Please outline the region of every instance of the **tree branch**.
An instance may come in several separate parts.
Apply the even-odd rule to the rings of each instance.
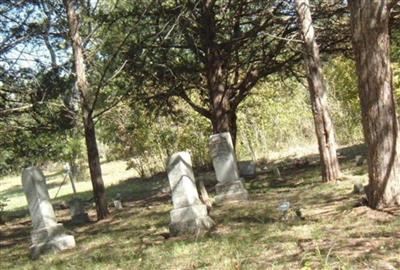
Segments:
[[[211,115],[210,111],[194,103],[188,96],[185,91],[182,91],[182,92],[179,96],[188,104],[197,112],[203,116],[209,119],[211,119],[212,115]]]

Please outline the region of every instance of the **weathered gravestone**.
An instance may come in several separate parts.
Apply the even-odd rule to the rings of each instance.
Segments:
[[[74,198],[68,202],[69,207],[71,215],[71,222],[74,224],[82,224],[86,223],[90,221],[89,217],[85,210],[85,203],[82,199],[78,198]]]
[[[357,155],[355,158],[356,167],[357,166],[362,166],[364,164],[365,160],[365,158],[361,155]]]
[[[361,183],[356,183],[355,185],[354,183],[353,189],[353,193],[356,194],[363,194],[365,193],[365,189],[363,184]]]
[[[120,200],[116,199],[114,199],[113,202],[114,207],[118,210],[122,210],[123,208],[122,202]]]
[[[170,213],[171,217],[170,230],[171,235],[190,233],[201,234],[207,231],[215,225],[214,221],[208,216],[207,207],[200,200],[197,190],[194,175],[192,169],[192,164],[190,154],[187,152],[179,152],[172,155],[169,160],[168,167],[168,177],[172,193],[172,200],[174,208]]]
[[[216,186],[217,195],[215,201],[217,204],[225,201],[238,200],[248,200],[248,193],[244,186],[243,181],[239,176],[236,157],[231,137],[229,132],[224,132],[210,136],[209,146],[215,172],[218,183]]]
[[[253,161],[239,161],[238,163],[238,167],[240,176],[248,178],[254,178],[256,175],[256,163]]]
[[[123,208],[122,202],[121,193],[117,193],[116,196],[113,201],[113,206],[118,210],[122,210]]]
[[[29,210],[32,220],[32,224],[33,228],[31,234],[32,244],[30,248],[32,258],[37,258],[42,253],[49,251],[55,252],[73,248],[75,247],[75,240],[73,236],[64,233],[64,228],[62,224],[57,223],[52,205],[51,205],[44,175],[41,170],[35,167],[30,167],[23,170],[22,179],[23,189],[27,199]]]

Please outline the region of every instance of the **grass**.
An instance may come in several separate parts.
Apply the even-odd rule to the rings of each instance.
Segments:
[[[252,199],[247,202],[227,204],[213,208],[210,215],[218,225],[205,237],[186,236],[168,237],[169,212],[172,208],[169,194],[162,190],[168,182],[164,173],[147,179],[132,178],[129,171],[121,175],[113,174],[123,169],[123,163],[103,164],[107,186],[111,198],[116,192],[122,192],[125,206],[121,211],[111,208],[111,216],[105,220],[79,226],[69,224],[69,214],[67,210],[56,210],[57,217],[75,237],[77,244],[76,249],[57,254],[44,255],[38,261],[31,261],[28,255],[30,224],[29,216],[13,217],[12,213],[25,207],[22,194],[14,191],[14,204],[8,208],[11,220],[1,226],[0,255],[2,269],[193,269],[382,269],[385,263],[400,269],[400,212],[397,208],[389,212],[374,211],[364,206],[354,207],[361,201],[361,195],[352,194],[353,183],[367,180],[366,167],[355,167],[353,159],[356,151],[344,148],[341,163],[345,178],[337,183],[321,183],[319,175],[319,166],[312,164],[298,167],[288,159],[279,163],[283,180],[278,180],[268,173],[260,174],[254,179],[249,179],[246,184]],[[293,219],[282,221],[276,207],[282,200],[288,200],[302,211],[304,219]],[[84,181],[78,188],[82,196],[90,196],[90,186]],[[14,187],[7,177],[7,185],[1,185],[1,195]],[[67,200],[70,195],[66,189],[59,200]],[[91,207],[88,214],[95,220],[95,210]],[[214,186],[211,180],[209,190]]]

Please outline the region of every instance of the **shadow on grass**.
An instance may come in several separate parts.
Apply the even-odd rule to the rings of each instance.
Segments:
[[[0,233],[0,249],[9,247],[20,244],[26,243],[27,239],[29,239],[30,233],[30,226],[31,222],[28,220],[29,221],[24,221],[12,226],[8,227],[7,230],[1,230]]]
[[[290,201],[315,209],[322,208],[316,215],[321,221],[326,216],[331,216],[340,213],[338,207],[349,204],[352,200],[352,195],[337,193],[336,186],[322,183],[319,177],[319,167],[315,163],[307,164],[282,167],[282,174],[283,180],[279,180],[268,174],[262,175],[246,183],[252,195],[260,191],[269,191],[268,196],[262,195],[259,202],[230,207],[214,208],[211,213],[212,218],[222,227],[227,227],[230,231],[226,234],[212,233],[208,236],[194,240],[190,237],[170,238],[163,243],[162,250],[172,250],[174,242],[184,243],[216,241],[218,245],[227,237],[229,243],[233,242],[238,245],[243,241],[256,243],[262,239],[272,248],[265,251],[274,250],[275,246],[295,243],[294,251],[290,255],[283,250],[277,251],[273,257],[264,256],[265,270],[276,261],[301,264],[305,253],[311,253],[315,251],[315,246],[304,247],[304,251],[299,251],[296,246],[297,237],[281,234],[296,226],[315,224],[312,216],[308,216],[305,221],[292,222],[284,225],[271,210],[275,210],[275,205],[280,198],[286,198]],[[110,217],[105,220],[81,225],[70,224],[66,209],[62,219],[66,228],[75,232],[79,250],[67,256],[83,260],[87,257],[95,262],[119,259],[120,260],[131,260],[132,256],[139,256],[149,245],[144,244],[143,237],[150,235],[162,235],[157,231],[168,229],[171,194],[164,189],[168,184],[166,173],[160,173],[154,176],[145,179],[137,178],[129,178],[115,185],[107,187],[107,195],[110,200],[120,193],[125,206],[123,210],[119,211],[112,209]],[[1,235],[0,247],[9,248],[28,247],[29,243],[30,222],[19,222],[14,227],[6,228],[6,234]],[[73,194],[58,197],[53,203],[58,213],[57,204],[71,199]],[[280,235],[265,235],[266,230],[275,226],[281,231]],[[89,202],[92,197],[92,192],[79,192],[78,196]],[[341,160],[350,161],[357,152],[350,149],[344,149],[350,153]],[[321,255],[326,256],[329,252],[330,246],[321,243]],[[252,263],[250,259],[243,264]],[[94,211],[92,204],[89,210]],[[9,261],[11,255],[6,255]],[[286,192],[283,196],[280,192]]]
[[[158,203],[165,203],[170,200],[170,196],[168,193],[162,192],[162,190],[168,182],[165,181],[166,177],[166,173],[160,173],[156,175],[145,179],[135,178],[130,178],[120,182],[118,185],[113,185],[107,188],[107,194],[110,202],[118,193],[120,193],[123,201],[126,204],[137,207],[143,207]],[[7,233],[2,233],[2,240],[0,246],[9,247],[21,244],[26,241],[30,242],[29,235],[31,228],[30,221],[18,222],[17,225],[11,227],[7,227]],[[24,218],[29,216],[29,212],[27,208],[22,208],[10,211],[5,211],[4,215],[7,223],[14,223],[16,219]],[[72,224],[67,217],[67,219],[64,223],[66,228],[70,230],[74,230],[78,228],[92,227],[96,228],[100,227],[107,232],[111,229],[97,224],[94,226],[95,221],[87,224]],[[75,194],[69,194],[59,197],[52,201],[53,206],[56,211],[58,211],[64,207],[65,203],[73,198]],[[85,192],[80,192],[76,195],[88,202],[90,202],[92,197],[92,191],[87,191]],[[14,187],[13,192],[21,192],[20,187]],[[152,215],[149,214],[148,218],[153,218],[158,215],[157,213]],[[94,210],[94,205],[89,204],[88,207]],[[123,211],[129,212],[129,208],[125,208]],[[69,215],[68,211],[65,211],[65,215]],[[9,189],[4,192],[10,192]],[[95,228],[93,231],[98,231]],[[121,213],[114,213],[117,215]],[[159,215],[166,215],[163,213]],[[127,216],[122,218],[129,218]]]
[[[320,180],[320,160],[318,154],[310,154],[312,155],[307,155],[300,158],[289,157],[285,159],[278,161],[273,161],[261,164],[259,164],[261,168],[265,166],[270,167],[277,167],[281,172],[282,178],[286,180],[290,180],[293,178],[305,177],[303,178],[315,177],[315,180]],[[337,150],[339,158],[339,162],[343,165],[343,163],[348,162],[354,160],[356,156],[361,155],[365,156],[367,149],[365,144],[356,144],[358,145],[349,146],[340,148]],[[272,180],[276,180],[276,176],[271,176],[271,172],[266,173],[260,173],[261,176],[267,177]],[[360,174],[364,169],[359,168]]]
[[[249,216],[244,216],[231,218],[228,220],[238,223],[247,223],[245,224],[257,223],[264,224],[273,223],[277,222],[277,220],[267,216],[263,215],[253,215]]]

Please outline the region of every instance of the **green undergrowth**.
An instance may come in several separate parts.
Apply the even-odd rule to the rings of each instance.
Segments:
[[[400,221],[398,208],[389,212],[375,211],[360,205],[362,195],[352,194],[352,188],[355,183],[367,181],[366,166],[355,167],[354,152],[343,151],[341,162],[344,179],[337,183],[321,183],[318,164],[310,164],[299,166],[289,160],[283,161],[277,165],[281,168],[282,179],[278,179],[270,173],[259,174],[256,178],[246,180],[246,186],[250,193],[250,200],[246,202],[228,204],[213,207],[210,215],[218,225],[208,234],[201,237],[196,235],[173,237],[168,235],[169,212],[172,208],[169,194],[162,189],[167,181],[164,174],[147,179],[131,179],[119,182],[107,188],[114,194],[121,191],[124,201],[124,209],[120,211],[111,208],[111,216],[105,220],[79,226],[69,224],[69,213],[65,210],[56,210],[57,217],[75,237],[77,244],[76,249],[57,254],[48,254],[35,261],[29,259],[29,243],[30,221],[28,216],[14,217],[1,226],[1,269],[382,269],[382,265],[389,264],[395,268],[400,268]],[[289,201],[293,207],[300,209],[301,216],[294,216],[284,221],[276,208],[281,201]],[[89,210],[90,218],[95,220],[95,212],[92,206]],[[211,182],[208,188],[212,190],[213,185]]]

